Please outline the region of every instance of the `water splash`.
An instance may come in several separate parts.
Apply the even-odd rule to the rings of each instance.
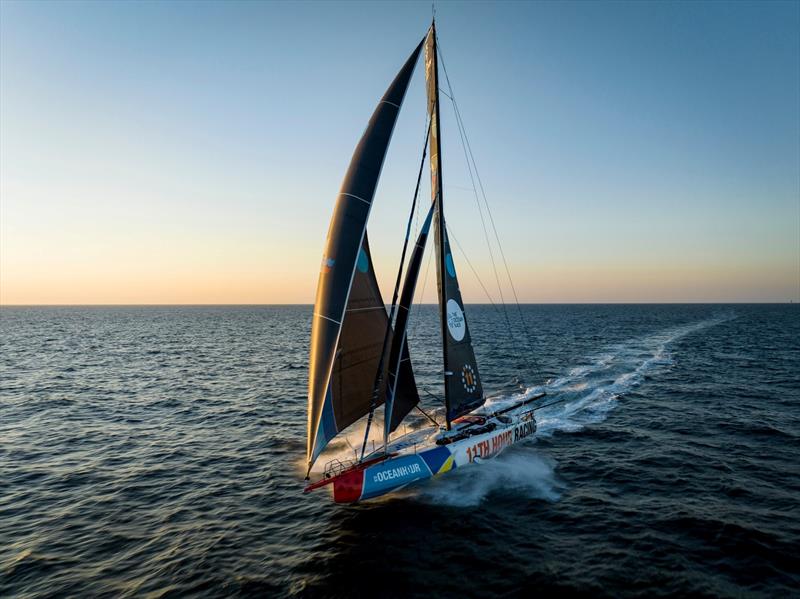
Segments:
[[[367,419],[361,419],[346,429],[346,431],[334,438],[326,448],[322,458],[315,463],[311,471],[312,476],[320,476],[328,463],[338,460],[342,462],[357,461],[361,455],[362,448],[367,427]],[[376,410],[367,436],[366,453],[370,453],[383,445],[383,437],[384,423],[382,410]],[[305,457],[297,462],[299,468],[305,468]]]
[[[409,490],[409,495],[424,502],[462,507],[479,505],[489,493],[497,489],[512,490],[529,497],[553,502],[558,500],[565,485],[555,474],[556,462],[551,458],[532,452],[527,448],[518,447],[507,450],[502,456],[474,468],[466,468],[457,474],[434,478],[430,483]]]

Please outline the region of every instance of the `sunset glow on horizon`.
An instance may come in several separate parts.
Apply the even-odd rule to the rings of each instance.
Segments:
[[[313,304],[328,220],[352,150],[382,92],[429,25],[430,4],[114,3],[0,3],[0,304]],[[436,20],[444,57],[521,303],[662,302],[800,302],[800,3],[672,4],[440,4]],[[385,301],[391,294],[418,169],[425,122],[424,85],[418,65],[390,146],[369,224],[370,242]],[[486,303],[500,299],[450,103],[443,105],[443,178],[447,223],[468,255],[454,254],[466,303]],[[418,300],[435,302],[435,266],[431,264],[426,284],[420,276]],[[514,300],[497,248],[493,247],[506,302]],[[429,184],[424,176],[420,202],[429,202]]]

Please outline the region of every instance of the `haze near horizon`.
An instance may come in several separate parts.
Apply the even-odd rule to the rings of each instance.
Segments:
[[[214,304],[313,303],[324,240],[335,198],[355,144],[384,89],[430,25],[430,3],[29,3],[0,1],[0,304]],[[800,3],[702,3],[440,3],[435,12],[442,53],[521,302],[800,302]],[[425,125],[424,74],[418,64],[390,146],[369,225],[371,247],[385,299],[390,298],[418,168]],[[454,253],[466,303],[484,303],[500,299],[451,103],[443,96],[443,180],[448,226],[467,254]],[[431,266],[420,300],[433,303],[436,285]],[[495,247],[505,301],[513,298]],[[419,196],[425,205],[430,199],[427,172]]]

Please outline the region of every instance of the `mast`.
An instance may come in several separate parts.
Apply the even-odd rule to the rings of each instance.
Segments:
[[[430,151],[431,185],[432,200],[435,206],[435,237],[437,249],[437,263],[439,303],[443,354],[443,363],[445,382],[445,402],[449,406],[449,397],[447,381],[448,371],[448,354],[446,346],[447,331],[446,302],[442,278],[445,267],[443,247],[445,227],[443,209],[441,154],[441,141],[437,46],[435,20],[433,19],[425,44],[425,60],[429,111],[431,115],[431,128]],[[447,417],[447,429],[450,430],[450,419]]]
[[[437,274],[443,353],[444,381],[447,430],[451,428],[451,421],[481,406],[484,400],[482,386],[475,357],[448,237],[444,215],[441,148],[441,135],[436,28],[433,21],[425,42],[425,58],[428,104],[431,122],[430,157],[432,200],[436,208],[435,231],[435,241],[437,256]]]

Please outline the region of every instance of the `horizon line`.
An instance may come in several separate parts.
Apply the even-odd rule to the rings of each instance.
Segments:
[[[314,303],[85,303],[81,304],[59,303],[33,303],[29,304],[0,304],[0,308],[84,307],[88,308],[95,307],[307,307],[313,307]],[[519,302],[518,305],[524,306],[567,305],[787,305],[800,304],[800,300],[796,301],[792,299],[781,301],[758,301],[736,300],[714,301],[574,301],[552,302]],[[510,303],[465,302],[464,306],[513,306],[518,304]],[[421,306],[439,306],[439,303],[422,303],[414,305]]]

